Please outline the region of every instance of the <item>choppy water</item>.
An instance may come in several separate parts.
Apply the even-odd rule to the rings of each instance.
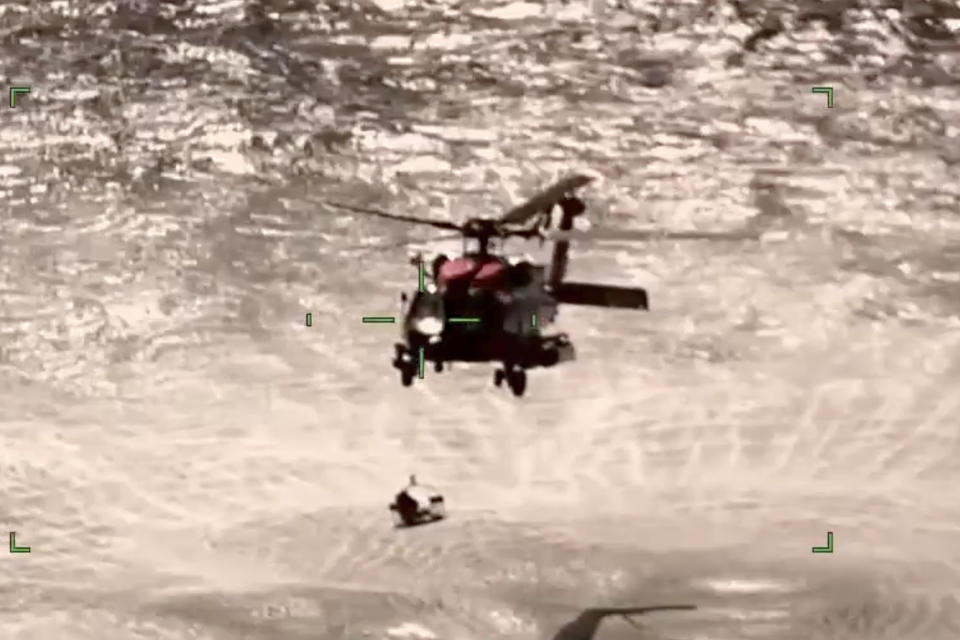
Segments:
[[[33,551],[0,558],[0,636],[20,639],[575,638],[955,640],[960,634],[960,512],[954,494],[960,475],[960,360],[960,6],[946,2],[634,2],[629,3],[279,2],[98,2],[0,3],[7,84],[33,87],[17,109],[3,109],[0,155],[0,522]],[[572,271],[578,278],[645,283],[653,295],[650,314],[563,309],[560,320],[578,345],[579,362],[534,376],[522,402],[492,388],[488,369],[464,367],[403,390],[388,365],[393,329],[360,325],[357,316],[395,311],[398,292],[415,281],[400,243],[428,241],[429,234],[328,211],[316,202],[328,198],[458,219],[502,208],[569,169],[598,170],[604,183],[588,192],[594,225],[722,230],[748,224],[762,231],[761,241],[577,247]],[[384,503],[412,470],[445,489],[452,517],[430,528],[392,531]],[[692,604],[696,609],[607,619],[595,630],[584,608]],[[830,530],[837,536],[835,554],[811,554]],[[810,90],[834,85],[835,108]]]

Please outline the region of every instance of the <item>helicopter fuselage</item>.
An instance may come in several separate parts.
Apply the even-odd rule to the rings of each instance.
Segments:
[[[522,396],[526,387],[526,369],[552,366],[575,358],[574,348],[565,334],[544,335],[541,330],[555,320],[559,303],[609,308],[647,309],[646,291],[641,288],[567,282],[565,278],[569,257],[569,237],[557,235],[549,267],[522,261],[512,262],[493,252],[496,241],[511,238],[545,238],[544,231],[549,228],[551,212],[559,205],[562,214],[557,224],[559,234],[570,234],[574,218],[585,213],[585,204],[572,193],[593,179],[577,173],[555,183],[497,219],[472,218],[461,224],[368,210],[362,212],[385,218],[457,231],[465,241],[465,252],[452,260],[441,254],[434,258],[430,267],[431,284],[427,287],[423,259],[414,259],[421,271],[420,288],[410,296],[403,294],[402,341],[396,344],[393,365],[400,371],[402,384],[410,387],[415,377],[424,377],[425,363],[431,362],[439,373],[447,362],[499,362],[503,365],[494,372],[494,382],[499,387],[505,380],[515,395]],[[467,243],[475,245],[472,251],[466,248]]]
[[[466,255],[455,259],[435,261],[430,286],[416,292],[404,310],[404,334],[424,325],[434,326],[434,332],[420,331],[427,335],[437,334],[442,324],[442,334],[454,336],[462,333],[474,338],[503,332],[515,336],[538,336],[541,329],[556,319],[558,302],[546,289],[544,279],[545,268],[525,261],[512,263],[501,257],[485,255]]]
[[[565,335],[544,336],[541,329],[554,320],[557,313],[557,302],[544,287],[545,267],[523,262],[513,264],[501,257],[479,254],[470,254],[451,260],[435,261],[430,284],[410,296],[404,295],[402,342],[397,344],[394,365],[404,374],[405,385],[413,369],[423,370],[425,362],[433,362],[437,371],[450,362],[503,362],[503,369],[498,371],[496,380],[508,379],[513,389],[518,383],[514,381],[526,369],[551,366],[574,358],[574,349]]]

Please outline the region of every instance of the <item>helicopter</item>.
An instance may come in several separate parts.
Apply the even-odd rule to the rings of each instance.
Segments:
[[[401,293],[402,341],[395,344],[392,364],[399,372],[402,385],[409,388],[416,377],[423,378],[426,363],[431,363],[438,374],[451,362],[499,363],[492,380],[498,388],[505,382],[515,397],[525,395],[528,369],[552,367],[575,359],[575,349],[567,333],[546,334],[543,329],[555,320],[560,304],[649,311],[648,293],[644,288],[566,281],[570,241],[579,238],[642,240],[660,236],[678,239],[702,239],[716,234],[615,231],[605,233],[575,232],[574,220],[586,212],[586,203],[575,193],[595,178],[579,172],[560,179],[498,218],[471,218],[462,223],[404,215],[328,201],[329,206],[386,219],[452,231],[463,239],[462,256],[451,258],[442,253],[432,259],[428,273],[423,255],[415,255],[410,262],[420,270],[420,286],[413,294]],[[511,238],[548,240],[554,243],[549,265],[541,265],[496,254],[492,245]],[[553,231],[554,210],[559,207],[560,215]]]

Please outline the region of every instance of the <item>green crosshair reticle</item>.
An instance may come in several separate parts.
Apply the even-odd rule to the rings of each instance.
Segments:
[[[827,545],[822,547],[812,547],[812,553],[827,553],[832,554],[834,551],[834,533],[831,531],[827,531]]]
[[[825,94],[827,97],[827,108],[834,108],[834,88],[831,86],[816,86],[812,88],[812,93],[817,94]]]
[[[9,534],[9,549],[10,553],[31,553],[31,548],[28,546],[17,546],[16,541],[16,532],[12,531]]]
[[[31,90],[30,87],[22,86],[12,86],[9,90],[9,104],[10,108],[16,108],[17,104],[17,100],[18,96],[23,95],[30,94]]]
[[[395,324],[398,319],[394,316],[363,316],[361,321],[365,324]],[[453,316],[446,319],[449,324],[480,324],[483,320],[479,317],[473,316]],[[424,262],[420,259],[417,263],[418,271],[418,288],[419,292],[426,292],[426,281]],[[421,379],[425,377],[425,351],[423,347],[420,347],[418,357],[418,374]],[[311,326],[311,314],[307,314],[307,326]]]

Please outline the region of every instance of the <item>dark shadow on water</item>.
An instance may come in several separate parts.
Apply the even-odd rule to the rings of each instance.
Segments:
[[[689,611],[696,610],[696,605],[653,605],[655,606],[635,607],[592,608],[583,611],[574,619],[562,626],[551,639],[554,640],[592,640],[596,633],[602,621],[606,618],[612,616],[622,616],[630,623],[636,625],[629,616],[662,611]]]

